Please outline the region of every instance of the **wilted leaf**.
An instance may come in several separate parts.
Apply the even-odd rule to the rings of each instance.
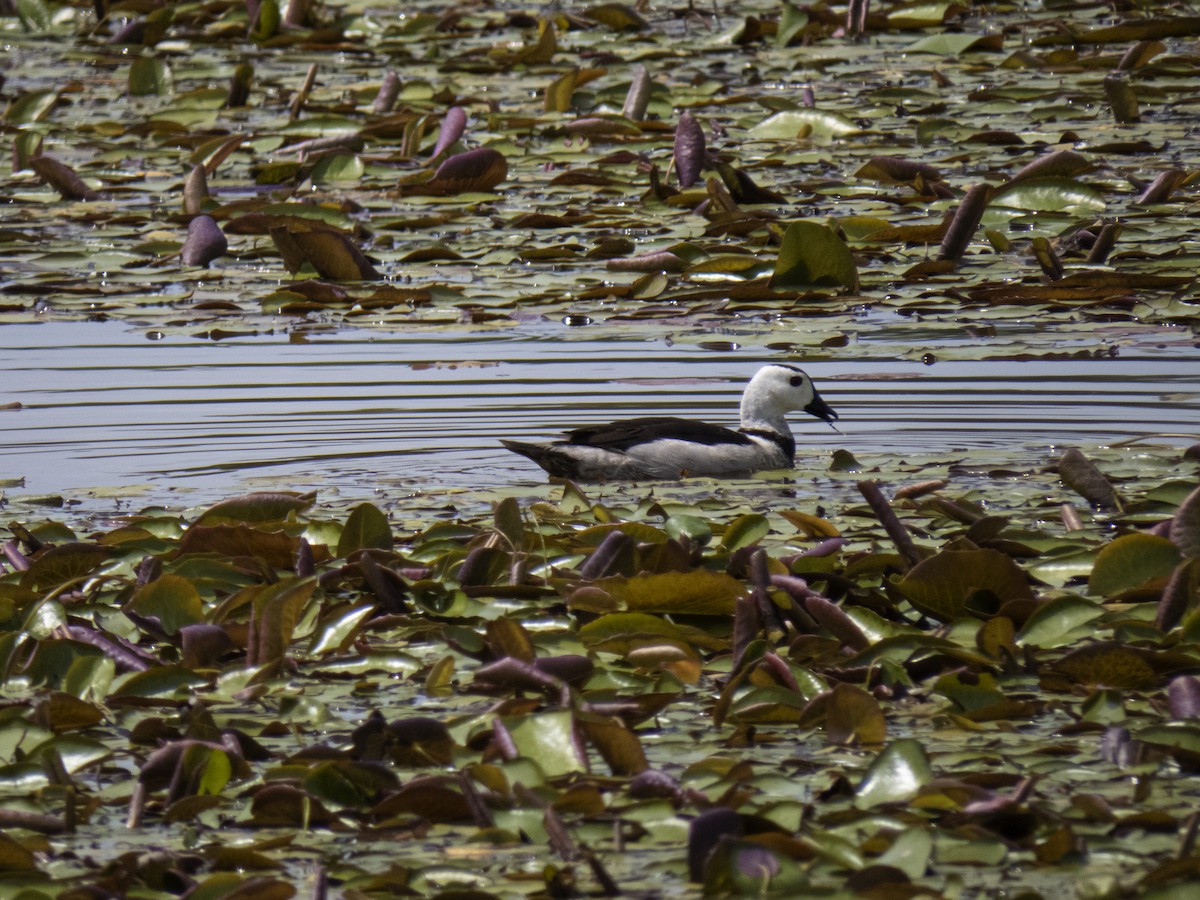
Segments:
[[[295,275],[306,262],[323,278],[341,282],[370,281],[382,280],[382,276],[348,236],[336,230],[321,228],[315,225],[297,224],[270,228],[270,233],[289,270]]]
[[[43,155],[30,159],[30,165],[42,181],[57,191],[64,200],[94,201],[99,199],[99,194],[91,189],[76,173],[73,169],[53,157]]]
[[[705,142],[703,130],[698,122],[689,113],[685,112],[681,115],[675,130],[674,151],[675,165],[680,188],[690,188],[698,180],[705,161]]]
[[[436,170],[433,179],[414,189],[424,193],[447,195],[489,192],[507,178],[508,166],[504,156],[496,150],[488,147],[482,147],[450,156]]]

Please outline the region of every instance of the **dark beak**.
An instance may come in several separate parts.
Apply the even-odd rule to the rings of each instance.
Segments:
[[[838,414],[814,391],[814,395],[812,401],[802,409],[803,411],[830,423],[839,418]]]

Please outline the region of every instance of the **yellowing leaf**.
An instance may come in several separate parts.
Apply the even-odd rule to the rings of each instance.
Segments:
[[[1053,666],[1055,671],[1068,677],[1073,683],[1105,687],[1141,690],[1153,687],[1159,681],[1155,671],[1149,662],[1134,649],[1114,642],[1098,642],[1068,653]]]
[[[775,113],[749,129],[748,136],[757,140],[783,140],[812,139],[824,141],[859,133],[861,129],[853,122],[839,113],[813,109],[796,109]]]
[[[940,621],[949,622],[973,614],[985,617],[1006,601],[1032,598],[1032,593],[1024,573],[1010,557],[996,550],[981,549],[977,550],[947,550],[921,561],[895,584],[917,610]]]
[[[687,572],[670,572],[629,577],[615,576],[598,580],[589,587],[572,595],[569,602],[572,609],[594,609],[601,612],[622,611],[676,614],[732,616],[735,599],[746,591],[741,582],[722,572],[698,569]],[[600,591],[611,601],[610,605],[593,606],[581,597],[584,591]]]
[[[1153,578],[1167,578],[1181,559],[1179,549],[1169,539],[1145,533],[1133,533],[1116,538],[1103,548],[1098,555],[1088,583],[1088,593],[1108,597],[1129,590],[1141,587]]]
[[[1027,178],[1006,184],[994,190],[990,203],[994,206],[1044,211],[1073,211],[1082,213],[1102,211],[1108,203],[1101,192],[1095,188],[1071,178],[1050,176]]]
[[[857,268],[851,253],[845,242],[826,226],[811,221],[798,221],[790,224],[785,232],[770,284],[774,289],[796,289],[814,286],[832,286],[856,290],[859,284]]]

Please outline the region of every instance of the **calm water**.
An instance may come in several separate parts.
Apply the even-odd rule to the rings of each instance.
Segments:
[[[0,404],[21,403],[20,410],[0,411],[0,479],[25,478],[24,494],[141,485],[146,502],[203,502],[262,485],[364,490],[378,484],[395,488],[486,487],[543,481],[534,465],[498,447],[498,437],[548,438],[569,427],[637,414],[678,414],[733,425],[742,385],[763,361],[787,357],[755,350],[718,352],[656,340],[588,340],[583,330],[549,336],[504,331],[399,335],[346,330],[293,343],[284,335],[205,341],[180,336],[153,340],[121,323],[52,323],[0,327]],[[1011,452],[1015,457],[1065,444],[1092,446],[1159,432],[1178,433],[1177,444],[1200,439],[1200,389],[1196,353],[1158,352],[1151,346],[1116,358],[933,363],[888,359],[896,348],[881,346],[881,358],[802,363],[840,416],[841,435],[799,413],[792,418],[799,446],[815,452],[844,447],[864,459],[879,453],[938,456],[980,450]]]

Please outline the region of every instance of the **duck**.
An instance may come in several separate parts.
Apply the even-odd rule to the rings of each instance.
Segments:
[[[568,431],[564,439],[542,444],[501,439],[502,446],[533,461],[551,475],[586,482],[618,480],[674,480],[692,476],[721,477],[747,476],[759,471],[794,467],[796,445],[786,419],[787,413],[799,409],[832,425],[838,416],[817,391],[808,374],[788,364],[770,364],[762,367],[747,384],[740,403],[740,424],[736,430],[693,420],[673,417],[640,417]]]

